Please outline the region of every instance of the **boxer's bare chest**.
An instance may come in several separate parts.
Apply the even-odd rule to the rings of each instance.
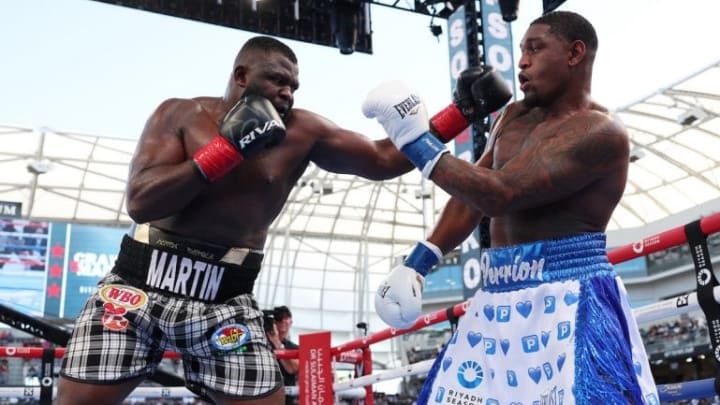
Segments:
[[[545,149],[549,147],[553,139],[557,138],[561,134],[557,131],[558,123],[544,120],[543,117],[536,113],[530,113],[512,118],[499,128],[494,135],[493,141],[493,169],[501,169],[507,162],[521,154],[526,155],[534,153],[548,153]]]

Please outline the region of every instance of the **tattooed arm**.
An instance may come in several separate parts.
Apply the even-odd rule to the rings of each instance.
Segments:
[[[495,158],[492,168],[473,165],[448,155],[442,157],[432,173],[431,180],[443,189],[466,204],[492,217],[505,215],[510,212],[536,207],[567,198],[600,179],[610,176],[625,176],[628,164],[629,146],[627,133],[621,124],[613,120],[605,113],[588,109],[554,121],[545,119],[533,121],[532,117],[526,119],[522,125],[508,125],[500,130],[493,146]]]

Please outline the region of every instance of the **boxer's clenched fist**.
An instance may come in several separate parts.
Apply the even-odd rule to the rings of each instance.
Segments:
[[[193,160],[203,177],[211,182],[220,178],[241,162],[256,155],[266,148],[276,145],[285,138],[285,125],[271,102],[264,97],[252,95],[246,95],[225,115],[220,127],[220,134],[199,150],[193,155]]]
[[[429,125],[425,106],[419,94],[400,81],[389,81],[379,85],[368,94],[362,106],[363,113],[369,118],[376,118],[398,149],[415,140],[429,130]]]
[[[430,121],[433,132],[444,142],[448,142],[454,138],[472,123],[483,120],[486,116],[504,106],[512,97],[512,92],[500,74],[491,66],[485,65],[477,67],[470,67],[459,74],[453,96],[453,102],[433,116]]]
[[[375,308],[380,318],[388,325],[397,328],[409,328],[421,313],[422,307],[422,294],[424,286],[424,277],[430,268],[437,264],[442,257],[442,252],[438,247],[426,240],[418,243],[404,263],[394,268],[385,280],[380,283],[375,296]]]
[[[424,286],[424,277],[413,269],[404,265],[399,265],[393,269],[386,279],[380,283],[375,296],[375,308],[377,313],[382,320],[391,327],[400,328],[406,328],[410,327],[421,313],[422,305],[422,293]]]
[[[363,112],[367,118],[376,118],[383,127],[395,146],[405,154],[421,171],[424,177],[428,178],[440,157],[448,152],[444,145],[429,132],[429,124],[425,106],[419,94],[400,81],[390,81],[381,84],[371,91],[362,105]]]

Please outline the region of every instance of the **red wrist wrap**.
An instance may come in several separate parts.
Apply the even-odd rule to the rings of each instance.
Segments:
[[[193,156],[193,160],[204,176],[210,182],[215,181],[225,175],[234,167],[244,160],[243,156],[239,152],[228,140],[221,136],[216,136],[213,140],[198,150]]]
[[[437,113],[430,120],[432,125],[437,132],[438,138],[442,141],[446,143],[453,139],[469,126],[469,123],[460,110],[452,103],[450,105]]]

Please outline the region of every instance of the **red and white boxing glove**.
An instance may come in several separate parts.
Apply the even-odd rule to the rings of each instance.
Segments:
[[[422,293],[424,286],[424,277],[427,273],[442,257],[442,252],[438,247],[426,240],[418,243],[411,253],[402,264],[395,267],[384,281],[380,283],[375,296],[375,309],[380,318],[388,325],[399,329],[411,327],[422,311]]]

